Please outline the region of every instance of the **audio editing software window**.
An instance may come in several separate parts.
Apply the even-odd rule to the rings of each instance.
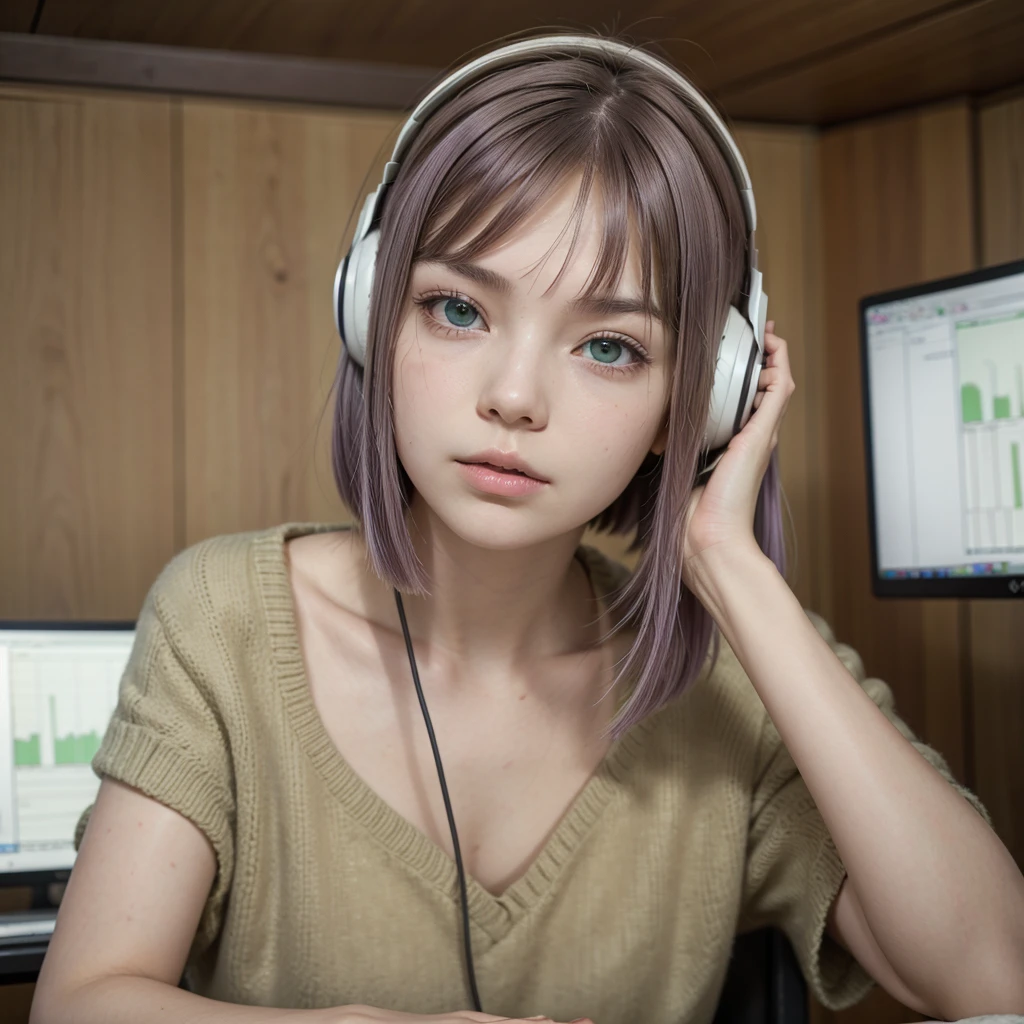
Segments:
[[[130,652],[135,631],[99,629],[0,628],[0,869],[0,883],[4,873],[69,868],[74,862],[73,838],[75,826],[82,811],[94,801],[100,782],[89,767],[116,704],[119,683]]]
[[[870,307],[865,309],[877,548],[880,574],[886,578],[1021,574],[1024,565],[1024,273]]]

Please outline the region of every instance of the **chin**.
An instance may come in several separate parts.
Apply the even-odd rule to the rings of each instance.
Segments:
[[[606,471],[570,473],[569,478],[538,493],[515,498],[489,494],[476,490],[434,466],[413,464],[413,474],[404,466],[415,491],[414,503],[420,505],[419,514],[423,513],[466,543],[485,550],[508,551],[528,548],[582,530],[618,497],[630,480],[625,480],[617,490]],[[587,480],[592,484],[597,480],[603,483],[599,493],[585,493]]]
[[[484,495],[425,494],[420,490],[420,498],[430,509],[429,516],[466,543],[484,550],[497,551],[512,551],[526,549],[584,529],[588,523],[606,507],[568,509],[562,504],[532,500],[517,501]]]
[[[467,543],[482,549],[497,551],[518,550],[548,541],[571,531],[575,527],[570,521],[562,525],[550,515],[531,508],[498,499],[484,498],[455,503],[448,500],[432,506],[432,514],[451,532]]]

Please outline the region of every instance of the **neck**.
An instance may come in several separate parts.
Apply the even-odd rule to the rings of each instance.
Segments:
[[[415,551],[429,576],[431,592],[427,597],[402,595],[416,654],[435,655],[473,671],[489,669],[508,673],[548,658],[585,649],[599,642],[597,607],[585,567],[574,557],[584,528],[524,548],[506,549],[483,548],[464,540],[446,527],[417,496],[408,514],[409,529]]]

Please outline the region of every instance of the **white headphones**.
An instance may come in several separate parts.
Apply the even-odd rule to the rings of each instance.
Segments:
[[[757,389],[757,376],[764,359],[764,334],[767,306],[754,245],[756,210],[751,182],[741,154],[717,113],[689,81],[667,64],[618,41],[580,36],[544,36],[499,48],[463,66],[441,82],[418,104],[401,130],[379,186],[366,197],[349,251],[337,268],[334,287],[335,322],[350,357],[364,366],[368,331],[370,299],[379,239],[379,226],[384,197],[423,122],[458,91],[499,67],[520,63],[542,53],[573,51],[583,54],[617,57],[649,67],[669,79],[684,95],[715,138],[732,171],[742,199],[748,229],[748,292],[745,315],[734,306],[730,306],[721,339],[703,449],[711,452],[724,447],[749,419]]]

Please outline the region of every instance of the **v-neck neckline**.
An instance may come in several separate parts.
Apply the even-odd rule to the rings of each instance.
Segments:
[[[390,805],[354,771],[329,736],[312,696],[298,634],[295,604],[288,571],[285,543],[296,536],[345,530],[347,524],[285,523],[256,535],[254,543],[254,560],[264,605],[273,668],[287,715],[302,747],[331,794],[383,847],[456,902],[459,896],[456,861]],[[651,727],[648,717],[613,742],[605,756],[569,806],[526,871],[497,896],[466,872],[469,916],[496,942],[550,890],[626,777]],[[605,608],[610,575],[598,560],[604,557],[583,544],[577,551],[582,554],[598,601]]]

